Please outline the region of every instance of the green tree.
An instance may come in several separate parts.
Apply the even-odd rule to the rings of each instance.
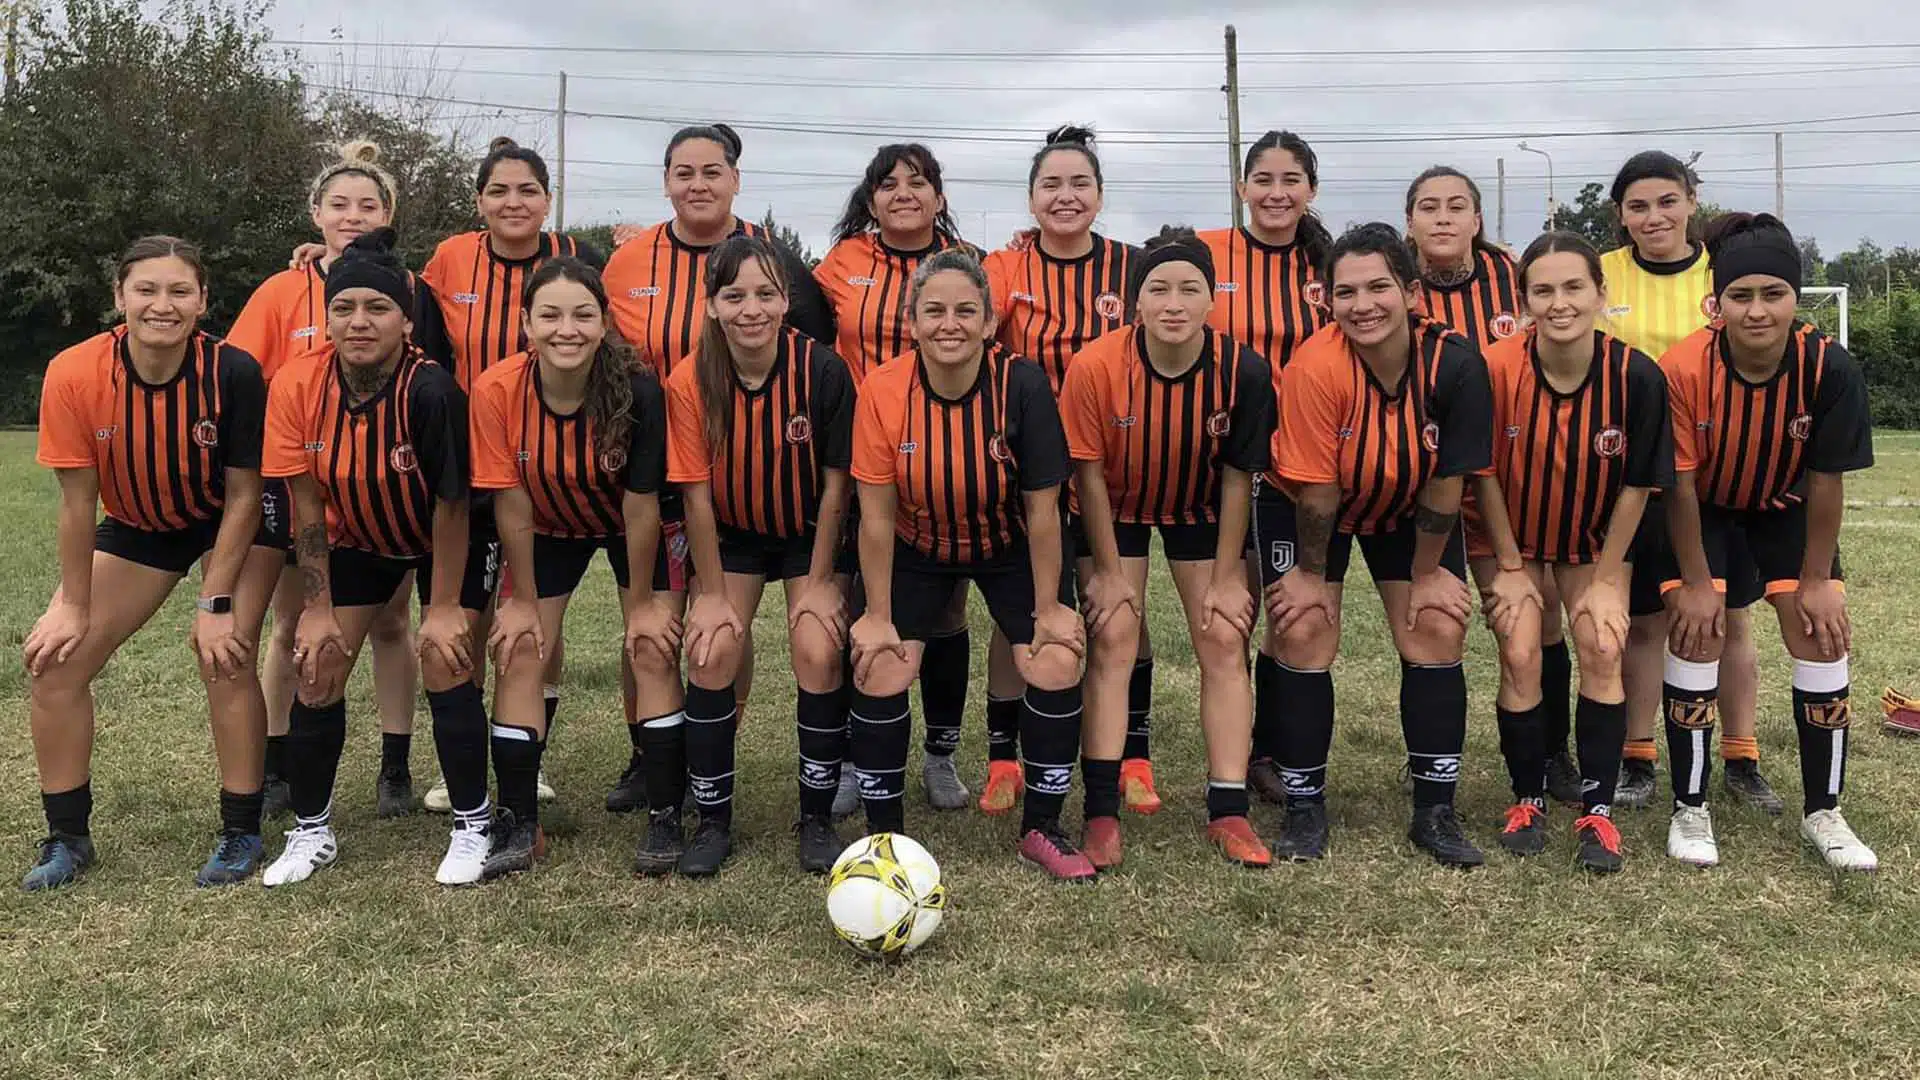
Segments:
[[[805,242],[798,232],[777,222],[770,207],[759,223],[771,236],[788,247],[810,267],[818,265],[820,259]]]
[[[1561,205],[1555,210],[1552,221],[1553,228],[1575,233],[1585,238],[1600,251],[1604,252],[1620,246],[1617,217],[1601,183],[1588,183],[1583,185],[1573,205]]]

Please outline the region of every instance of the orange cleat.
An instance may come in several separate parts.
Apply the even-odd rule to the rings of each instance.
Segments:
[[[1152,762],[1145,758],[1129,758],[1122,762],[1120,774],[1120,786],[1125,806],[1130,811],[1145,815],[1157,813],[1162,807],[1162,801],[1155,788]]]
[[[1120,823],[1117,817],[1099,816],[1087,820],[1084,824],[1080,848],[1097,870],[1108,870],[1119,866],[1123,859],[1123,845]]]
[[[1235,815],[1212,820],[1207,827],[1207,837],[1221,852],[1228,861],[1247,867],[1268,867],[1272,861],[1271,852],[1254,830],[1246,817]]]
[[[992,815],[1000,815],[1011,811],[1018,803],[1024,787],[1024,777],[1020,763],[1016,761],[993,760],[989,764],[989,774],[977,807],[983,812]]]

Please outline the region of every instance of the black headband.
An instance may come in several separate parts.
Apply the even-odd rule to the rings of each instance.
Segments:
[[[327,271],[324,296],[329,304],[340,292],[352,288],[370,288],[386,296],[411,317],[413,290],[410,276],[403,262],[391,250],[397,234],[390,228],[381,228],[357,237]]]
[[[1136,258],[1128,283],[1128,302],[1130,307],[1136,303],[1146,279],[1157,266],[1172,262],[1189,262],[1199,269],[1206,280],[1210,295],[1216,286],[1216,275],[1210,250],[1207,245],[1196,237],[1184,237],[1149,248]]]
[[[1785,240],[1757,232],[1751,242],[1740,243],[1738,239],[1724,245],[1712,258],[1713,291],[1717,298],[1734,282],[1743,277],[1756,274],[1774,277],[1786,281],[1796,293],[1800,293],[1802,268],[1799,251]]]

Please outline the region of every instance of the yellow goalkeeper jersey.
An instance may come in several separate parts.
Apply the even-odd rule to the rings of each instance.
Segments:
[[[1607,306],[1603,325],[1607,332],[1656,359],[1711,320],[1711,283],[1709,259],[1703,246],[1697,246],[1691,258],[1675,263],[1659,264],[1644,262],[1629,245],[1602,254],[1601,262],[1606,281]]]

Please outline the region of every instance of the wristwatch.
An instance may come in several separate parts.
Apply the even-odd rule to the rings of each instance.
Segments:
[[[202,611],[214,614],[229,614],[232,610],[232,599],[230,595],[218,595],[209,597],[201,597],[196,600],[196,606]]]

